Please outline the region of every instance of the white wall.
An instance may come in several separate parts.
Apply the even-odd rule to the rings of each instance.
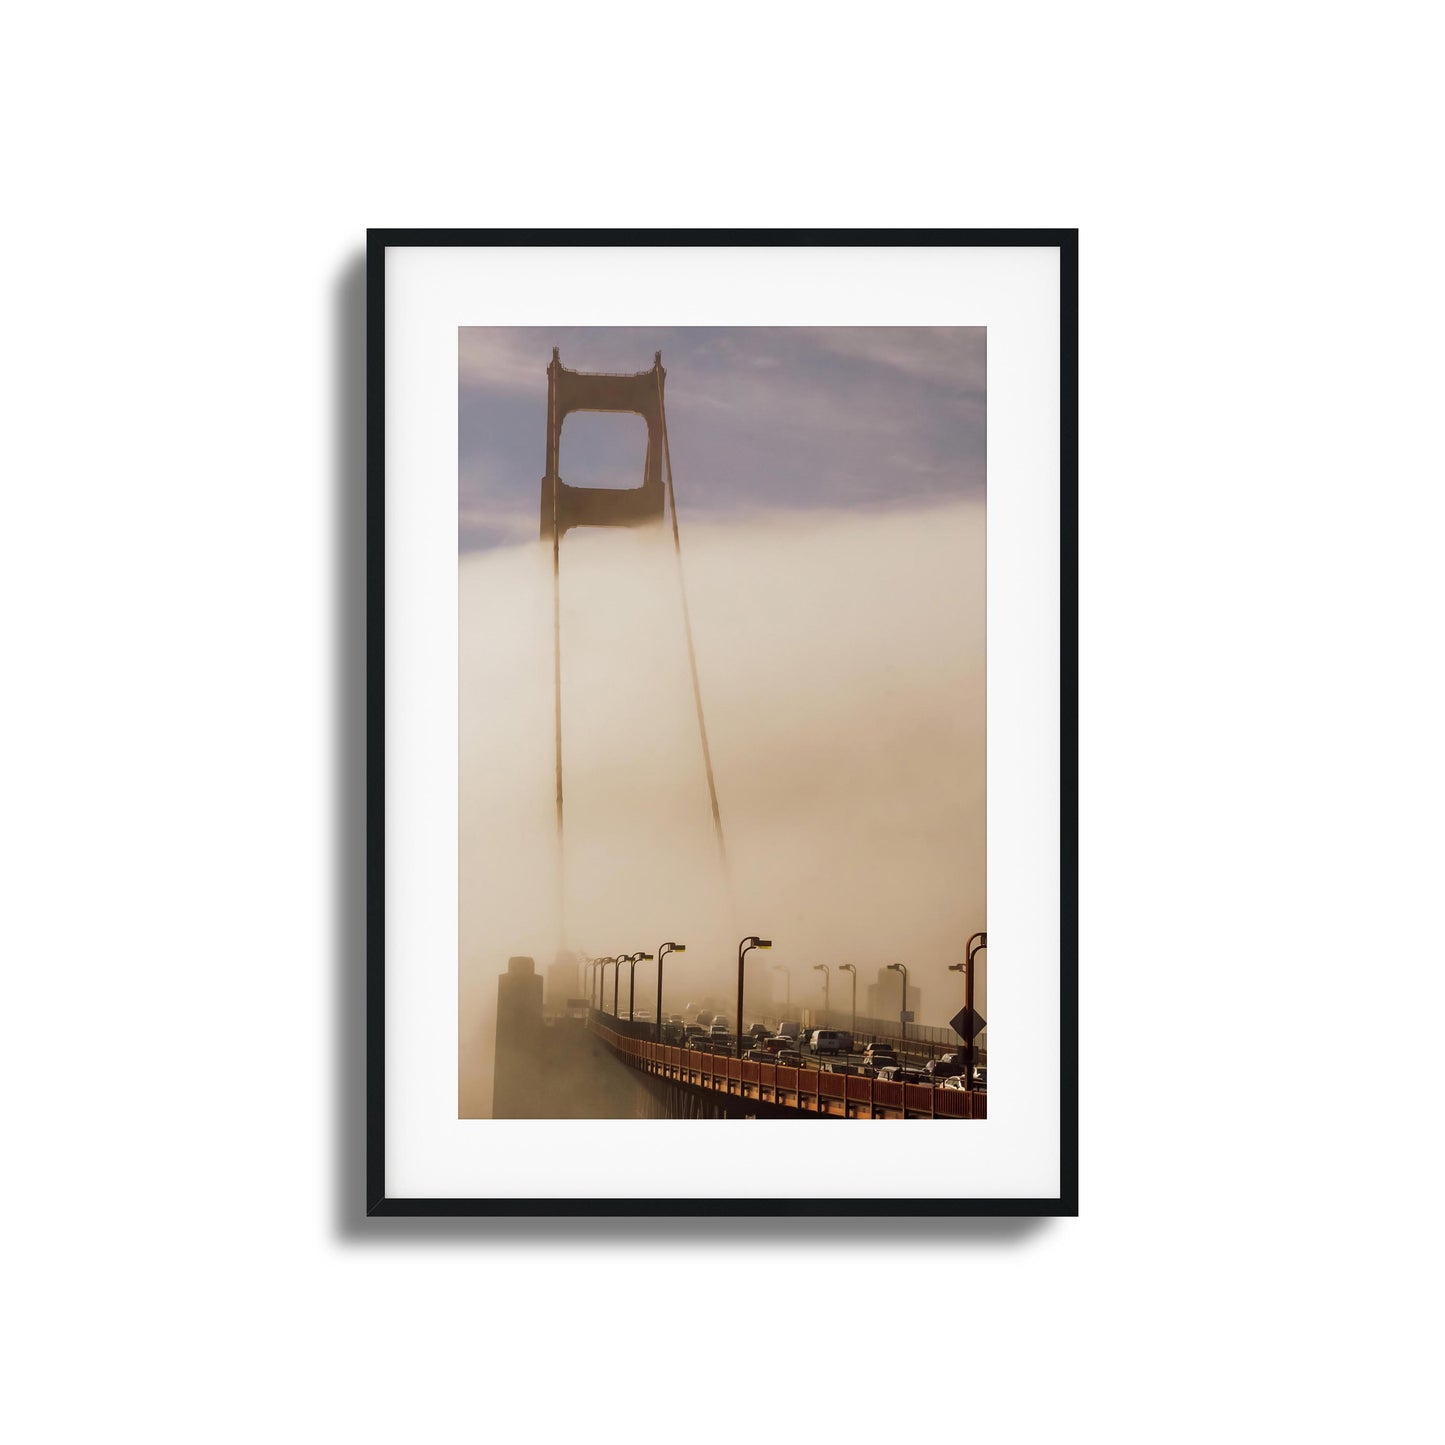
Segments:
[[[1213,6],[633,7],[339,6],[135,6],[31,7],[8,17],[0,101],[6,138],[0,303],[3,656],[3,1289],[7,1377],[0,1415],[16,1440],[236,1440],[562,1438],[656,1404],[670,1427],[707,1440],[804,1432],[812,1400],[840,1401],[845,1438],[1410,1439],[1428,1435],[1438,1264],[1434,1040],[1441,1011],[1440,395],[1439,93],[1425,7]],[[645,224],[1077,224],[1083,229],[1083,1217],[1059,1224],[431,1226],[357,1219],[355,1030],[360,995],[360,250],[365,226]],[[585,164],[571,145],[615,123],[635,146],[626,163]]]

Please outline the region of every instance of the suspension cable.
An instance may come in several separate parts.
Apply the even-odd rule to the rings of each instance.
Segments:
[[[556,873],[559,946],[565,949],[567,941],[563,796],[560,606],[560,531],[559,527],[560,441],[556,426],[556,376],[553,368],[560,368],[558,350],[554,347],[552,365],[549,369],[549,449],[551,453],[552,491],[551,505],[553,557],[555,757]]]
[[[657,379],[660,417],[667,479],[667,488],[682,610],[693,691],[714,829],[719,857],[726,873],[727,859],[713,769],[704,716],[704,711],[681,557],[678,521],[665,410],[662,369],[659,364]]]

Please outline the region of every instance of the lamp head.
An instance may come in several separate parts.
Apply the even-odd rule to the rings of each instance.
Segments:
[[[902,971],[903,966],[899,963],[894,963],[886,966],[889,971]]]
[[[821,971],[826,973],[829,970],[827,965],[820,964],[812,966],[814,971]]]

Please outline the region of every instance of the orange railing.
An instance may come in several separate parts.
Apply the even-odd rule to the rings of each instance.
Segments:
[[[625,1035],[603,1023],[595,1013],[589,1027],[617,1054],[630,1065],[655,1076],[748,1099],[823,1116],[867,1118],[908,1117],[986,1119],[986,1092],[946,1089],[780,1065],[676,1047]]]

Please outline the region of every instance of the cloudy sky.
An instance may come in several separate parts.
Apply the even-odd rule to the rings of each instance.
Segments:
[[[546,368],[554,345],[571,370],[645,372],[660,349],[668,375],[668,423],[680,517],[746,518],[770,511],[853,510],[982,497],[985,477],[985,332],[981,329],[859,328],[461,328],[459,339],[459,546],[467,554],[536,536],[546,430]],[[560,472],[572,485],[626,487],[640,485],[647,432],[641,416],[574,413],[564,425]]]

